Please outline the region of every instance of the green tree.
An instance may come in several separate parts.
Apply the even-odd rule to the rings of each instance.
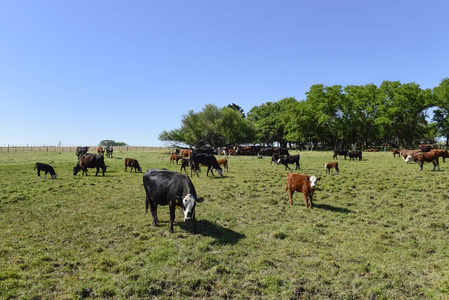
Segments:
[[[446,147],[449,147],[449,78],[443,78],[439,86],[434,88],[434,93],[436,97],[435,101],[437,107],[434,112],[433,120],[436,124],[437,133],[441,136],[446,136]]]
[[[99,146],[105,147],[108,146],[126,146],[127,144],[123,142],[116,142],[113,140],[102,140],[99,144]]]

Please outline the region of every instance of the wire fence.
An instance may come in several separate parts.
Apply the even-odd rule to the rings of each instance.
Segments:
[[[23,152],[76,152],[77,146],[17,146],[9,145],[7,146],[0,147],[0,153]],[[123,151],[121,152],[134,151],[132,152],[141,151],[153,151],[157,150],[164,151],[168,151],[168,148],[164,147],[135,146],[114,146],[113,148],[114,152],[118,152]],[[97,146],[90,146],[89,149],[91,153],[97,153]]]

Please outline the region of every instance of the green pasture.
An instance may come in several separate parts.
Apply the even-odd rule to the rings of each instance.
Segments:
[[[315,195],[313,210],[306,209],[303,195],[295,192],[292,207],[288,202],[288,193],[284,193],[287,172],[283,166],[270,165],[270,159],[238,156],[229,158],[229,170],[223,178],[206,176],[204,168],[199,178],[192,177],[198,195],[206,200],[197,206],[196,212],[200,233],[193,235],[191,223],[184,223],[181,213],[177,210],[174,233],[169,234],[169,207],[158,207],[159,225],[154,227],[149,213],[145,214],[145,194],[142,183],[142,173],[124,173],[124,157],[137,158],[143,169],[162,168],[179,171],[180,165],[169,165],[169,155],[158,151],[142,152],[114,152],[114,158],[105,158],[108,169],[106,176],[94,177],[95,171],[91,169],[88,176],[73,176],[72,169],[76,163],[75,153],[1,153],[0,161],[0,299],[84,299],[89,298],[198,299],[449,299],[449,163],[440,162],[441,171],[432,172],[432,164],[425,164],[421,173],[415,163],[405,164],[401,158],[393,158],[392,153],[363,153],[363,161],[349,161],[339,156],[340,174],[325,174],[324,163],[333,161],[331,152],[301,152],[301,169],[295,172],[321,177]],[[58,180],[39,178],[33,170],[35,162],[52,163],[58,175]]]

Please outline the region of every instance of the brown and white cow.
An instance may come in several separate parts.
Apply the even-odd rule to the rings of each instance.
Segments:
[[[338,162],[333,162],[331,163],[326,163],[324,164],[325,168],[325,173],[330,173],[328,174],[332,173],[330,171],[333,167],[336,171],[336,174],[339,174],[339,171]]]
[[[97,149],[98,154],[104,155],[105,149],[104,147],[100,146],[98,146]]]
[[[400,150],[400,155],[407,164],[409,163],[406,160],[409,155],[413,156],[414,155],[418,153],[423,152],[419,149],[412,150],[402,149],[404,150]]]
[[[226,159],[221,159],[217,160],[217,162],[219,166],[223,166],[223,170],[226,170],[228,173],[228,160]]]
[[[285,189],[285,193],[288,189],[289,193],[289,197],[290,205],[292,205],[292,196],[295,191],[303,193],[305,198],[306,206],[308,208],[310,202],[310,208],[313,209],[313,194],[314,194],[317,181],[321,179],[321,177],[318,178],[314,176],[309,176],[300,174],[292,173],[287,173],[287,185]]]
[[[439,154],[436,152],[422,152],[414,155],[408,155],[408,156],[405,161],[407,163],[411,161],[415,161],[418,165],[419,167],[419,171],[422,171],[424,162],[432,162],[434,166],[433,171],[435,171],[435,168],[438,167],[438,171],[440,170],[439,165]]]
[[[137,160],[135,159],[129,158],[125,158],[125,167],[124,171],[128,171],[127,170],[128,167],[132,168],[130,170],[131,174],[134,167],[135,172],[142,172],[142,170]]]

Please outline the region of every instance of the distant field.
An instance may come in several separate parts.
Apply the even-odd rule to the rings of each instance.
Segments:
[[[301,169],[298,173],[321,176],[315,198],[313,211],[306,209],[303,194],[295,193],[292,207],[288,203],[288,194],[284,193],[286,172],[283,166],[270,165],[270,158],[244,157],[229,157],[229,171],[224,178],[206,176],[205,171],[192,179],[198,194],[206,200],[197,206],[200,234],[193,235],[191,224],[184,223],[180,212],[176,212],[175,233],[169,234],[169,207],[159,207],[159,227],[154,227],[149,213],[145,214],[145,196],[141,174],[123,172],[125,157],[137,158],[144,170],[152,167],[179,171],[180,165],[171,165],[165,150],[151,151],[114,151],[114,158],[105,158],[108,169],[106,176],[95,177],[93,168],[89,176],[71,175],[77,160],[75,154],[66,152],[15,152],[0,153],[0,299],[80,299],[84,298],[235,299],[449,299],[449,170],[446,163],[440,162],[441,172],[431,172],[432,164],[424,164],[424,171],[419,172],[416,163],[406,165],[400,157],[393,158],[392,153],[364,153],[363,161],[348,161],[339,156],[340,174],[325,174],[323,164],[332,161],[332,152],[301,152]],[[35,162],[52,163],[58,175],[58,180],[39,179],[33,169]]]

